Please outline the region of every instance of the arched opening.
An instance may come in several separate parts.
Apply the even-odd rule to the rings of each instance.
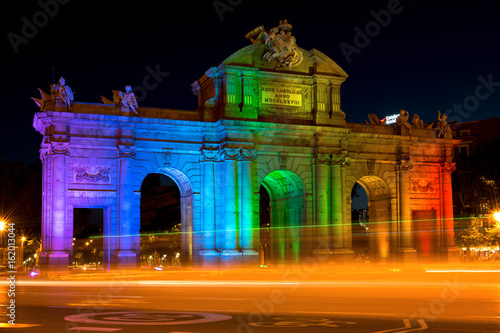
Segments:
[[[151,173],[146,176],[141,186],[140,217],[140,267],[144,268],[161,267],[171,267],[180,266],[182,258],[181,253],[181,197],[179,188],[172,178],[160,173]]]
[[[357,262],[363,262],[368,261],[370,256],[369,235],[369,229],[368,225],[369,221],[368,206],[368,199],[367,194],[363,187],[357,182],[353,186],[351,193],[351,208],[352,240],[352,250]]]
[[[366,202],[367,206],[366,210],[361,209],[361,217],[358,217],[367,233],[367,237],[365,236],[360,238],[361,244],[365,250],[368,245],[368,250],[366,254],[369,260],[381,261],[383,262],[389,260],[391,249],[391,204],[389,188],[384,180],[376,176],[363,176],[356,182],[360,185],[355,190],[353,186],[353,191],[357,191],[362,196],[364,191],[366,194]],[[353,247],[356,236],[354,227],[353,229]],[[355,222],[353,219],[353,226]]]
[[[268,174],[263,180],[260,189],[260,234],[261,264],[267,265],[269,264],[278,265],[298,263],[303,251],[303,235],[305,198],[304,188],[301,180],[297,175],[290,171],[286,170],[277,170]]]
[[[104,239],[103,235],[104,227],[104,213],[102,208],[73,207],[73,232],[72,247],[71,268],[74,270],[101,270],[107,267],[109,263],[107,259],[104,255]]]

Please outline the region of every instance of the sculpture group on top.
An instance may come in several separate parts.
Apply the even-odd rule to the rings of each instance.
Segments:
[[[451,128],[447,121],[447,114],[441,114],[440,110],[438,110],[438,123],[436,128],[434,128],[434,121],[426,125],[424,123],[420,118],[418,114],[414,114],[412,120],[411,126],[408,121],[409,119],[409,115],[408,111],[401,109],[394,125],[398,127],[404,127],[408,129],[408,133],[411,134],[411,129],[414,128],[418,129],[437,130],[437,137],[444,137],[445,134],[451,132]],[[386,126],[386,118],[380,120],[375,114],[371,113],[372,114],[368,114],[369,121],[365,120],[365,124],[371,125]]]
[[[131,86],[127,85],[124,92],[117,90],[113,90],[113,101],[111,101],[105,97],[101,96],[101,100],[102,100],[104,104],[113,104],[117,106],[121,106],[127,110],[132,111],[136,114],[138,114],[137,110],[138,104],[135,95]]]
[[[249,39],[254,44],[258,43],[265,44],[266,48],[266,51],[261,58],[269,62],[276,59],[278,63],[277,70],[288,69],[299,65],[303,59],[303,54],[299,47],[296,44],[296,39],[291,34],[292,25],[285,20],[281,20],[279,25],[268,30],[265,29],[264,26],[259,26],[244,36]]]
[[[39,107],[43,108],[46,101],[56,101],[56,107],[58,100],[65,105],[69,111],[72,111],[71,107],[71,103],[74,99],[74,94],[71,88],[66,85],[65,79],[61,76],[58,84],[51,84],[51,93],[49,94],[38,88],[42,98],[32,98]],[[131,111],[137,114],[138,104],[135,95],[131,86],[127,85],[124,92],[117,90],[113,90],[113,102],[102,96],[100,97],[104,104],[113,104],[121,107],[127,111]]]
[[[51,87],[51,93],[49,94],[38,88],[42,98],[32,98],[40,108],[45,102],[49,100],[60,101],[67,107],[67,109],[71,111],[71,103],[74,99],[74,94],[71,88],[66,85],[65,79],[61,76],[58,83],[54,84],[51,84],[50,89]]]

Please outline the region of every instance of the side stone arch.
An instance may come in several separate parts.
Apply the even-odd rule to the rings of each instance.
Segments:
[[[194,192],[192,183],[188,176],[180,170],[169,166],[164,166],[152,169],[146,173],[140,175],[139,180],[139,190],[147,175],[152,174],[162,174],[172,179],[179,189],[180,194],[181,224],[181,258],[183,265],[190,265],[193,261],[193,248],[197,246],[193,245],[197,240],[193,237],[194,233],[193,223],[194,219],[194,203],[193,196]],[[140,250],[140,241],[135,241],[136,251]],[[139,233],[140,225],[140,221],[137,225],[138,229],[137,234]],[[138,196],[139,204],[140,206],[140,196]]]
[[[352,163],[346,177],[346,191],[345,196],[350,199],[352,189],[355,183],[359,183],[365,191],[368,197],[369,233],[369,245],[371,254],[376,260],[385,261],[390,259],[397,253],[399,241],[398,238],[400,225],[398,215],[398,176],[395,163],[389,163],[386,161],[366,160],[368,161],[359,160]],[[352,224],[351,217],[349,214],[346,222],[350,225]]]

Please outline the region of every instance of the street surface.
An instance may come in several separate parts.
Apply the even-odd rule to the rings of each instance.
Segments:
[[[416,269],[394,269],[383,266],[355,268],[330,268],[326,269],[298,267],[292,269],[219,272],[151,272],[145,275],[120,272],[110,275],[83,275],[65,279],[22,278],[17,280],[14,298],[8,296],[9,285],[2,275],[1,313],[2,329],[6,332],[169,332],[173,333],[188,332],[256,332],[370,332],[385,333],[408,332],[500,332],[500,270],[485,269],[475,270],[433,270],[420,267]],[[15,299],[15,326],[10,325],[7,306],[11,298]]]

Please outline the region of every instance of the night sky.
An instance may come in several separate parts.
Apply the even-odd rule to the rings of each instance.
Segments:
[[[42,137],[32,127],[33,114],[39,110],[30,97],[39,97],[37,87],[50,93],[49,85],[62,75],[75,93],[75,101],[100,103],[100,95],[112,99],[112,89],[124,90],[124,85],[140,86],[149,69],[162,71],[161,81],[139,104],[143,106],[188,109],[197,108],[197,98],[191,93],[191,84],[212,66],[216,66],[233,53],[251,43],[243,36],[261,24],[268,30],[285,17],[293,26],[292,32],[299,46],[307,50],[318,49],[339,64],[350,76],[341,88],[342,107],[348,122],[363,123],[369,113],[376,113],[380,118],[404,109],[410,112],[410,119],[415,112],[426,122],[437,119],[437,110],[448,111],[449,119],[460,121],[480,120],[500,114],[500,70],[499,61],[500,11],[495,2],[478,0],[473,2],[402,0],[399,4],[395,1],[321,1],[311,0],[300,2],[235,0],[162,2],[144,1],[131,2],[62,0],[58,7],[49,6],[50,15],[41,13],[43,3],[54,4],[55,0],[9,2],[3,3],[2,84],[1,161],[21,161],[32,163],[38,159],[38,150]],[[468,104],[468,110],[456,111],[454,104]],[[359,32],[368,29],[369,40],[360,37]],[[35,20],[38,25],[36,32],[28,28]],[[348,56],[340,45],[352,51]],[[393,13],[383,16],[389,8]],[[13,47],[12,39],[19,42]],[[375,15],[382,23],[376,23]]]

